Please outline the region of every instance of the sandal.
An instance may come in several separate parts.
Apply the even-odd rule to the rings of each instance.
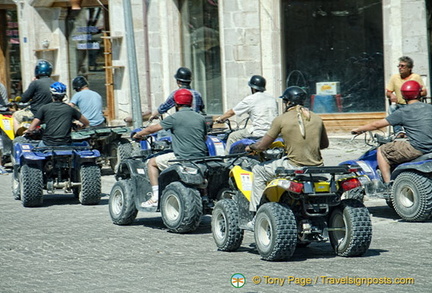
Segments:
[[[141,203],[141,207],[146,208],[157,207],[158,205],[158,200],[149,199],[148,201]]]

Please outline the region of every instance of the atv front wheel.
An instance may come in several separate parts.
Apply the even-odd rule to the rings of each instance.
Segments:
[[[42,171],[38,166],[28,165],[23,165],[19,173],[19,184],[20,192],[22,203],[24,207],[32,207],[41,206],[43,202],[43,175]]]
[[[432,210],[432,179],[419,173],[413,172],[403,172],[397,176],[394,182],[392,190],[392,202],[395,210],[402,219],[409,221],[425,221],[431,216]]]
[[[109,163],[110,161],[110,166],[113,172],[116,172],[121,161],[131,156],[133,151],[133,149],[132,145],[130,141],[124,138],[120,138],[118,141],[114,141],[111,146]]]
[[[127,225],[132,223],[135,219],[137,215],[138,211],[135,206],[134,200],[134,196],[132,192],[132,187],[131,180],[121,180],[116,182],[112,188],[109,199],[109,210],[111,218],[114,224],[119,225]]]
[[[340,256],[350,257],[353,256],[362,256],[368,249],[372,239],[372,225],[369,212],[367,208],[360,201],[352,199],[341,200],[341,204],[334,209],[330,216],[328,226],[330,241],[335,253]]]
[[[264,260],[274,261],[285,260],[289,259],[293,254],[296,248],[297,240],[297,227],[294,214],[290,208],[286,205],[274,202],[270,202],[262,205],[257,211],[254,229],[255,242],[259,253]]]
[[[161,198],[160,209],[162,218],[165,225],[171,232],[184,233],[196,230],[200,223],[203,212],[202,201],[199,192],[195,189],[186,187],[181,182],[172,182],[164,190]]]
[[[82,165],[79,172],[81,185],[75,192],[79,192],[79,200],[82,205],[95,205],[99,203],[101,198],[101,173],[100,168],[96,165]]]
[[[211,224],[213,237],[216,244],[219,250],[224,251],[234,251],[238,249],[242,243],[244,231],[239,227],[239,212],[238,207],[235,201],[230,199],[224,199],[217,202],[213,210]]]

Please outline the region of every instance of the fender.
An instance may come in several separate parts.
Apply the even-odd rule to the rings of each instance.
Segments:
[[[247,171],[243,169],[239,166],[235,166],[231,169],[230,173],[230,177],[232,177],[236,183],[237,187],[247,199],[249,201],[251,200],[252,186],[253,178],[253,174],[251,171]]]
[[[359,165],[362,169],[363,170],[358,172],[359,175],[364,175],[368,176],[371,180],[376,179],[381,180],[381,178],[378,172],[377,173],[378,164],[377,166],[377,161],[354,160],[350,160],[342,162],[338,165]]]
[[[206,145],[208,150],[209,156],[223,156],[225,153],[225,143],[222,142],[218,137],[209,135],[208,137],[207,135]]]
[[[282,178],[279,178],[272,180],[266,187],[263,193],[263,197],[262,198],[266,197],[269,201],[274,202],[278,202],[285,191],[285,190],[279,186],[279,182],[286,181],[288,181],[286,179]]]
[[[428,160],[426,161],[413,161],[405,163],[398,165],[392,173],[391,175],[391,179],[395,179],[399,174],[405,171],[415,171],[420,172],[426,174],[432,173],[432,160]]]
[[[148,199],[147,194],[152,192],[152,188],[149,179],[148,174],[147,161],[143,161],[134,159],[124,159],[120,164],[117,172],[114,178],[118,181],[121,179],[127,179],[131,180],[132,190],[131,192],[134,194],[135,202],[136,207],[140,207],[140,204],[144,201]]]
[[[205,166],[201,166],[190,164],[174,164],[167,168],[167,169],[160,173],[159,178],[159,190],[164,190],[167,185],[172,182],[178,181],[182,182],[187,185],[198,186],[204,184],[205,180],[204,176],[205,170]]]

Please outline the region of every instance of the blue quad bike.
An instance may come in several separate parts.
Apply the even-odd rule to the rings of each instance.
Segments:
[[[209,136],[214,137],[223,143],[224,148],[230,134],[235,131],[241,129],[239,124],[247,126],[249,118],[248,118],[238,124],[234,129],[230,120],[228,119],[224,121],[225,127],[218,128],[213,125],[209,128]],[[263,152],[258,153],[254,158],[261,162],[281,158],[285,152],[283,138],[277,138],[273,144],[272,147]],[[246,146],[250,145],[259,141],[262,137],[249,136],[233,143],[230,148],[229,154],[235,154],[244,153]]]
[[[341,165],[346,164],[356,164],[362,167],[360,174],[366,175],[369,179],[363,185],[362,194],[371,197],[376,197],[385,199],[388,206],[394,209],[403,220],[416,222],[425,221],[431,218],[432,212],[432,153],[425,154],[412,161],[408,162],[392,167],[391,172],[391,178],[392,184],[390,189],[384,185],[377,161],[377,150],[379,146],[394,140],[394,136],[386,136],[370,132],[365,133],[365,143],[372,147],[356,160],[351,160],[340,163]]]
[[[138,211],[147,212],[153,212],[160,211],[163,222],[170,232],[185,233],[196,230],[200,223],[202,215],[211,213],[215,202],[220,199],[225,190],[229,188],[228,178],[232,162],[241,155],[217,156],[212,156],[182,160],[174,160],[177,162],[159,174],[159,199],[157,207],[149,208],[142,208],[141,203],[147,201],[152,196],[152,190],[149,179],[147,163],[150,158],[167,151],[162,150],[157,153],[153,150],[145,154],[128,159],[122,161],[115,176],[117,181],[112,188],[109,200],[109,211],[113,223],[117,225],[127,225],[132,223],[137,216]],[[149,146],[156,147],[154,140]]]
[[[97,164],[97,160],[100,156],[99,150],[92,150],[90,146],[87,142],[76,142],[69,146],[60,146],[38,147],[39,140],[30,140],[24,137],[19,137],[14,140],[13,162],[12,191],[13,195],[16,200],[21,200],[24,207],[35,207],[43,205],[44,190],[48,193],[54,193],[57,189],[61,189],[66,193],[73,193],[79,200],[82,205],[95,205],[99,203],[101,198],[101,173],[100,168]]]

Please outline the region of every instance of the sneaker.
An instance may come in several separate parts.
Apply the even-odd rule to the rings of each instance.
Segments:
[[[253,232],[254,230],[254,228],[256,217],[255,215],[252,220],[248,222],[245,226],[245,230],[246,230]]]
[[[158,202],[157,200],[149,199],[148,201],[141,203],[141,207],[144,208],[149,208],[156,207],[158,206]]]
[[[0,166],[0,175],[8,175],[9,174],[7,170],[2,166]]]

